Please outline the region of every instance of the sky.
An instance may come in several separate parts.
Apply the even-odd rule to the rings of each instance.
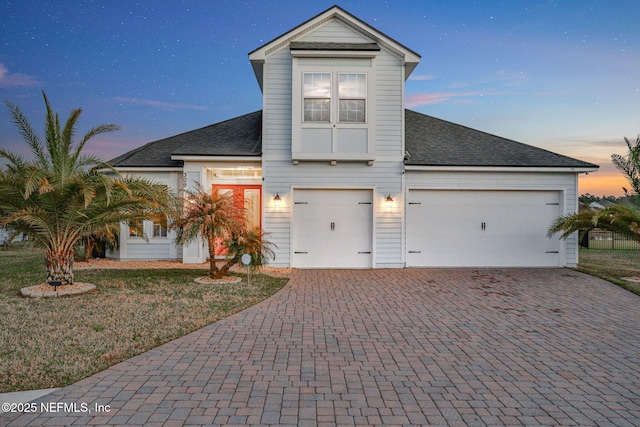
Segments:
[[[0,99],[17,104],[41,133],[44,120],[43,90],[64,121],[73,108],[83,108],[78,130],[80,136],[97,124],[114,123],[122,127],[118,132],[96,136],[84,150],[107,161],[140,145],[255,111],[262,108],[262,96],[248,59],[248,53],[336,4],[422,56],[421,62],[405,84],[405,106],[416,111],[600,165],[600,171],[580,176],[580,194],[621,195],[626,180],[610,161],[611,153],[626,154],[625,136],[634,142],[640,131],[640,0],[494,0],[332,1],[139,0],[29,0],[0,0]],[[0,147],[28,157],[28,151],[4,104],[0,106]]]

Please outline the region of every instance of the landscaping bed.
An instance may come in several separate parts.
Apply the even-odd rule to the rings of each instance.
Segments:
[[[0,250],[0,315],[2,322],[0,329],[0,392],[8,392],[65,386],[119,362],[207,325],[266,299],[284,286],[288,269],[271,270],[270,275],[253,273],[249,284],[240,269],[230,274],[242,277],[242,282],[230,284],[197,284],[193,279],[206,275],[208,264],[188,266],[175,262],[140,262],[132,263],[104,260],[88,263],[77,263],[75,270],[75,281],[96,284],[96,290],[82,295],[56,298],[35,299],[21,297],[21,288],[41,283],[46,276],[42,252],[27,245],[14,245]]]

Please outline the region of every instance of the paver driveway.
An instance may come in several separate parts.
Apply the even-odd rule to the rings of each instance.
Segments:
[[[640,298],[601,280],[565,269],[407,269],[403,270],[295,271],[289,284],[274,297],[254,307],[118,365],[36,401],[48,404],[69,403],[110,405],[109,413],[56,412],[0,416],[0,424],[21,425],[337,425],[640,425]]]

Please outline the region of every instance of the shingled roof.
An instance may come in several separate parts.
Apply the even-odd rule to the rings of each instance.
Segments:
[[[117,167],[181,167],[184,163],[179,160],[172,160],[171,155],[216,156],[260,156],[262,149],[261,131],[262,127],[262,111],[256,111],[245,115],[160,140],[150,142],[143,146],[128,152],[109,161],[112,166]]]
[[[593,164],[558,154],[539,148],[490,134],[409,110],[405,110],[405,148],[409,155],[404,164],[408,165],[431,166],[482,166],[505,167],[554,167],[593,168],[598,166]]]
[[[405,110],[405,148],[409,155],[405,161],[405,165],[424,166],[466,166],[595,168],[599,166],[463,126],[409,110]],[[170,156],[260,156],[262,152],[262,111],[257,111],[242,116],[181,134],[149,143],[113,159],[109,163],[116,167],[182,167],[182,160],[172,160]]]

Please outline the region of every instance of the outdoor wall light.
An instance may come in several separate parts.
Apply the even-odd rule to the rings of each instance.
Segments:
[[[386,204],[387,208],[391,208],[393,204],[393,200],[394,201],[390,194],[386,196]]]
[[[275,207],[280,207],[281,202],[281,198],[280,197],[278,192],[274,198]]]

